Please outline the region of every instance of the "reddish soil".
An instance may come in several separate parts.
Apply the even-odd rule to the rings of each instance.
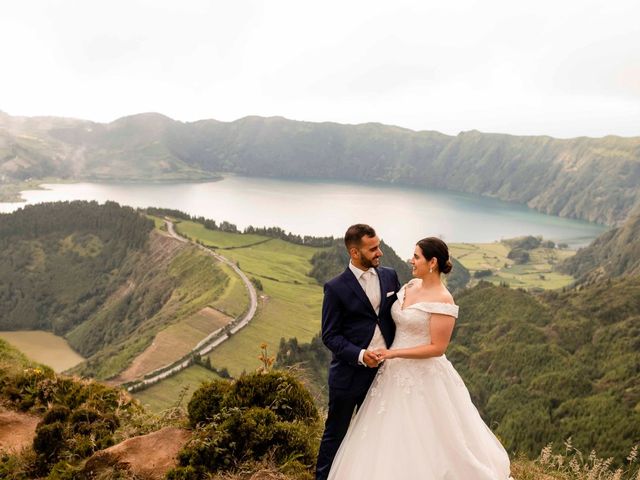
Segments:
[[[187,430],[171,427],[167,427],[150,434],[131,438],[109,448],[96,453],[86,462],[83,473],[90,478],[98,477],[101,473],[115,468],[128,471],[134,478],[144,480],[159,480],[164,478],[168,470],[176,465],[176,457],[178,452],[189,439],[192,434]]]
[[[0,450],[5,450],[17,452],[31,445],[35,436],[35,430],[40,418],[35,416],[19,412],[7,410],[0,407]]]

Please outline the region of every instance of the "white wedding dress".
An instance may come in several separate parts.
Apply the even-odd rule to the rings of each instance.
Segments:
[[[452,365],[444,356],[424,359],[393,359],[385,361],[379,370],[363,404],[352,422],[334,460],[328,480],[371,480],[375,479],[422,480],[508,480],[510,473],[510,463],[506,451],[479,415],[461,378]],[[450,304],[422,302],[403,308],[405,286],[402,287],[391,310],[397,329],[392,349],[413,347],[430,343],[430,323],[431,312],[457,317],[458,307]]]

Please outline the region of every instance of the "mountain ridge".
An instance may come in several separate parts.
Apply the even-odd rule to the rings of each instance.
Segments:
[[[0,117],[0,178],[7,182],[36,178],[53,177],[80,180],[162,180],[171,181],[211,179],[223,173],[268,177],[334,179],[357,181],[375,181],[477,194],[526,205],[543,213],[613,225],[622,225],[633,208],[640,204],[640,137],[583,137],[559,139],[548,136],[519,136],[473,130],[452,136],[433,131],[415,131],[401,127],[372,123],[350,125],[328,122],[321,123],[289,120],[283,117],[248,116],[231,122],[212,120],[181,122],[155,112],[126,116],[106,124],[87,121],[49,117]]]

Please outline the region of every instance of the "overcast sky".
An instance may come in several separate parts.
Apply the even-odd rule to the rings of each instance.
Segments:
[[[128,114],[155,111],[183,121],[211,118],[230,121],[249,115],[280,116],[300,120],[348,123],[380,122],[420,130],[436,130],[453,135],[471,129],[529,135],[547,134],[558,137],[618,135],[640,136],[640,2],[636,0],[471,1],[281,0],[262,1],[172,0],[24,0],[2,2],[0,13],[0,109],[13,115],[44,115],[67,116],[107,122]]]

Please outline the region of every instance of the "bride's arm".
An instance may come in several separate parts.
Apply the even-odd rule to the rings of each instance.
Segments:
[[[432,314],[430,321],[431,344],[409,348],[389,350],[383,349],[376,351],[380,360],[399,358],[420,359],[440,356],[444,354],[449,344],[455,323],[455,318],[451,316],[442,314]]]

